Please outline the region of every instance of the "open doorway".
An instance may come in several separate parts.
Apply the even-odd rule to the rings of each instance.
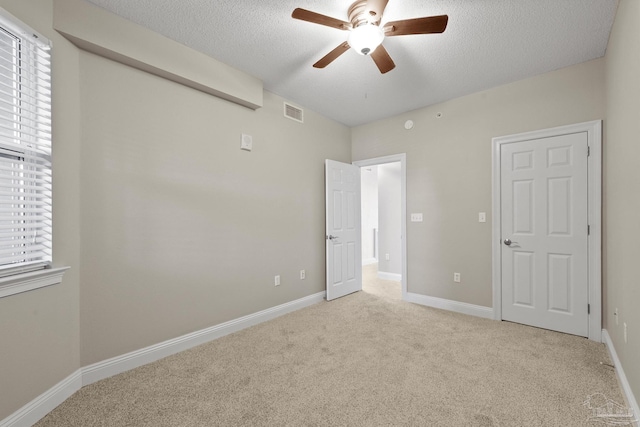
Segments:
[[[406,291],[406,247],[405,238],[406,222],[405,171],[404,154],[356,162],[354,164],[361,167],[361,201],[362,281],[363,291],[382,297],[399,300],[404,298]]]

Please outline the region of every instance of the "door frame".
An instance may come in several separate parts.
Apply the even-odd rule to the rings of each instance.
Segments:
[[[407,257],[406,226],[407,215],[406,202],[406,152],[398,154],[374,158],[356,161],[353,161],[352,164],[361,168],[397,162],[400,162],[401,166],[401,243],[402,265],[402,276],[401,280],[402,298],[403,302],[407,300],[408,285],[407,276]]]
[[[502,291],[501,270],[501,252],[502,246],[501,237],[501,164],[500,157],[502,144],[517,142],[583,132],[587,133],[589,152],[587,159],[588,210],[587,215],[590,232],[587,240],[588,262],[588,302],[590,306],[590,313],[588,317],[588,339],[602,343],[602,252],[601,248],[602,230],[602,120],[588,122],[517,134],[492,138],[492,266],[493,300],[493,319],[502,321],[501,295]]]

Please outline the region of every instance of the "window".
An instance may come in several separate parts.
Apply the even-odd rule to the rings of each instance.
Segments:
[[[50,43],[0,8],[0,287],[3,278],[49,267],[52,260],[52,171],[51,148],[52,135],[51,122],[51,80]]]

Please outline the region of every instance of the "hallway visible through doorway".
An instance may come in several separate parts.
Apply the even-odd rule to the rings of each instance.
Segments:
[[[369,276],[369,283],[373,288],[371,293],[375,293],[376,281],[400,283],[400,300],[406,300],[407,294],[407,287],[406,276],[407,270],[406,249],[406,154],[403,153],[381,157],[356,161],[353,164],[361,168],[361,234],[362,272],[363,286]]]
[[[363,274],[362,291],[375,295],[379,297],[397,300],[401,300],[402,293],[401,288],[401,281],[385,280],[378,278],[378,263],[372,263],[374,264],[364,265],[362,270]]]

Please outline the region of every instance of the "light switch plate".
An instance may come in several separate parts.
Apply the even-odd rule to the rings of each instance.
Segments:
[[[484,212],[479,212],[478,219],[479,222],[482,223],[486,222],[486,213]]]
[[[423,220],[423,214],[421,213],[412,213],[411,216],[411,222],[422,222]]]

